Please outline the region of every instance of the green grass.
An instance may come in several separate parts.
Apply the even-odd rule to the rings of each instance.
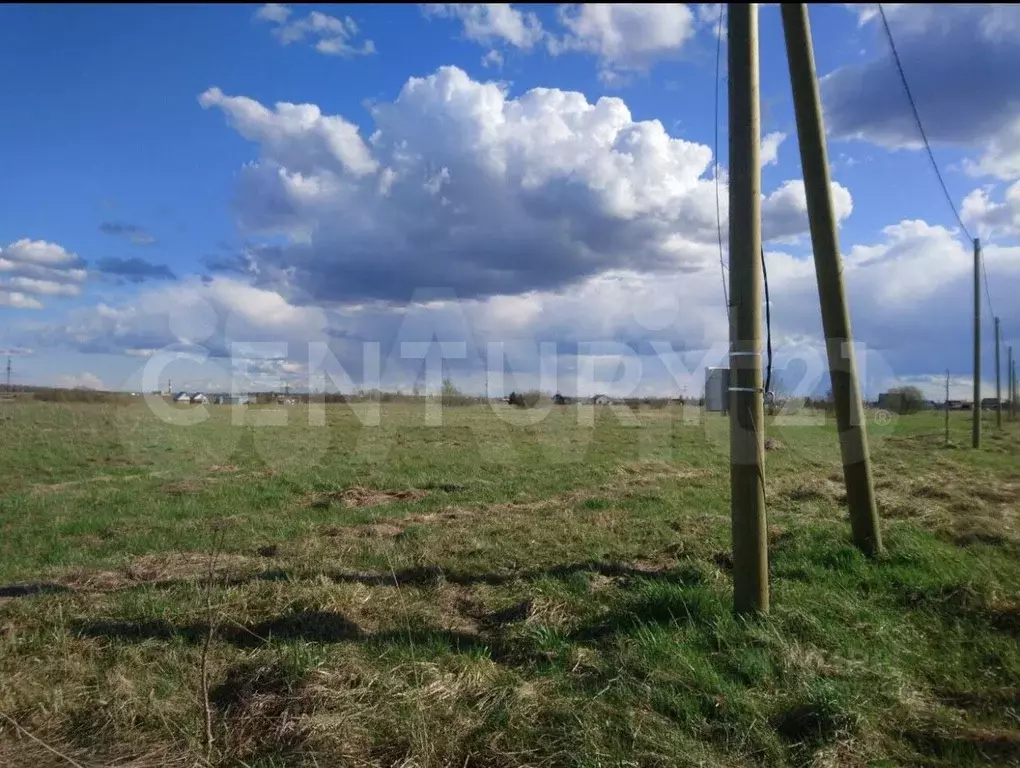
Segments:
[[[634,425],[596,408],[593,427],[579,423],[576,407],[558,407],[532,426],[526,413],[475,406],[445,409],[442,427],[426,426],[423,410],[407,404],[383,405],[381,426],[365,429],[347,406],[329,406],[324,428],[309,426],[304,407],[252,409],[250,414],[287,413],[289,426],[232,425],[232,408],[210,407],[208,420],[193,426],[163,423],[141,405],[0,404],[0,714],[0,765],[70,765],[39,742],[83,765],[412,766],[960,766],[1020,762],[1020,530],[1020,424],[986,422],[982,450],[969,449],[969,414],[954,414],[950,446],[943,444],[941,415],[922,414],[871,427],[872,452],[887,552],[870,561],[851,546],[835,431],[831,425],[769,427],[781,447],[766,454],[773,613],[752,621],[732,616],[726,419],[671,408],[639,412]],[[216,628],[207,659],[214,750],[206,757],[201,673],[209,597]]]

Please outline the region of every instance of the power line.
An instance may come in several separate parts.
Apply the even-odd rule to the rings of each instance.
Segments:
[[[993,319],[996,317],[992,306],[987,273],[983,249],[982,247],[979,254],[984,282],[985,291],[988,309]]]
[[[728,321],[731,321],[724,257],[723,239],[721,219],[719,171],[719,95],[722,28],[723,15],[726,5],[720,3],[717,27],[717,39],[715,85],[715,132],[713,156],[714,160],[715,201],[716,205],[719,258],[724,298]]]
[[[902,63],[897,50],[883,5],[879,2],[878,7],[882,22],[899,75],[911,108],[918,129],[924,144],[926,151],[943,193],[961,229],[972,244],[973,238],[963,221],[957,209],[939,168],[923,125],[914,99],[909,86]],[[991,315],[995,317],[992,306],[987,275],[983,252],[980,256],[988,308]]]
[[[960,227],[969,240],[974,241],[964,224],[949,192],[935,158],[908,83],[891,31],[883,6],[880,2],[878,8],[898,72],[912,110],[914,118],[931,163],[946,199],[955,216]]]

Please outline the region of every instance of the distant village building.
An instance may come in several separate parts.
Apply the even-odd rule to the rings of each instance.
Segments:
[[[182,391],[178,393],[173,397],[173,401],[177,403],[191,403],[191,396],[187,393]]]
[[[248,405],[250,401],[249,395],[217,395],[213,402],[218,405]]]
[[[203,404],[208,403],[208,399],[206,395],[202,393],[198,392],[193,394],[190,399],[191,404]]]
[[[592,398],[591,402],[596,405],[609,405],[612,403],[611,399],[607,396],[602,394],[598,394]]]

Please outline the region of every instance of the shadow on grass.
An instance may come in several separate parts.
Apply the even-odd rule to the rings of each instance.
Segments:
[[[480,572],[449,570],[434,566],[379,572],[343,571],[308,572],[292,572],[282,569],[274,569],[238,576],[217,579],[217,584],[226,587],[234,587],[260,581],[307,581],[325,578],[338,583],[357,583],[368,586],[390,587],[415,586],[433,586],[444,582],[464,586],[482,585],[499,586],[517,582],[529,582],[548,578],[564,580],[578,573],[599,574],[608,578],[658,580],[679,583],[699,583],[703,576],[695,566],[686,564],[663,568],[637,567],[620,562],[586,561],[578,563],[557,565],[547,568],[522,571]],[[170,589],[183,585],[196,583],[198,578],[139,580],[121,586],[97,589],[50,582],[20,583],[0,586],[0,598],[30,597],[35,595],[51,593],[68,593],[117,592],[142,588]]]
[[[479,655],[510,666],[516,666],[541,658],[525,647],[510,647],[499,633],[483,634],[428,627],[423,627],[367,632],[340,613],[328,611],[296,611],[261,622],[243,625],[228,624],[215,629],[215,639],[242,648],[253,648],[276,642],[357,643],[385,648],[402,647],[409,649],[425,646],[438,650]],[[99,620],[79,622],[72,626],[72,631],[80,637],[97,638],[126,642],[144,642],[149,640],[174,641],[197,645],[203,642],[207,632],[206,624],[174,625],[164,620]]]
[[[6,585],[0,585],[0,598],[11,598],[32,596],[40,594],[59,593],[73,591],[68,587],[60,584],[49,582],[32,582]]]

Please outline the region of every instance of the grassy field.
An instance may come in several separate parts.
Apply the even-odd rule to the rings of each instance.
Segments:
[[[981,451],[969,449],[969,414],[954,414],[951,445],[943,444],[941,415],[923,414],[872,425],[872,449],[887,552],[871,562],[851,547],[834,426],[771,426],[767,470],[773,611],[766,619],[742,621],[731,616],[727,425],[720,416],[670,408],[642,411],[631,424],[606,408],[559,407],[529,426],[529,413],[478,406],[445,409],[442,426],[428,426],[422,407],[383,405],[380,427],[363,427],[349,406],[328,406],[324,426],[310,426],[306,407],[236,409],[239,418],[288,418],[289,425],[234,425],[235,408],[209,407],[207,420],[191,425],[159,421],[145,405],[0,404],[0,766],[419,766],[961,766],[1020,762],[1020,421],[997,431],[989,418]]]

